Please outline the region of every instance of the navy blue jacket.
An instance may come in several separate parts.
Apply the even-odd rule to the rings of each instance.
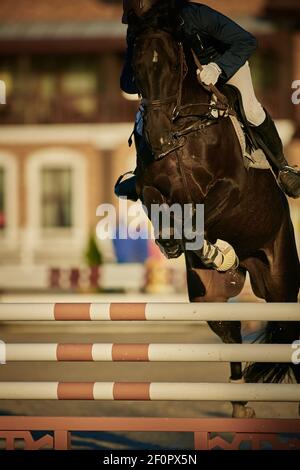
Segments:
[[[226,16],[205,5],[191,2],[184,6],[180,13],[182,20],[182,31],[183,40],[185,45],[194,49],[202,65],[206,65],[210,62],[214,62],[221,68],[222,72],[220,79],[225,83],[243,65],[256,49],[257,45],[255,37]],[[127,33],[127,50],[124,65],[121,76],[120,83],[121,89],[126,92],[131,94],[138,93],[134,79],[134,75],[132,67],[133,43],[133,39]]]

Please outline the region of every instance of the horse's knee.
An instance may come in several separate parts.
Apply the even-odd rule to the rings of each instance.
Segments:
[[[191,301],[216,302],[225,302],[231,297],[237,296],[241,291],[244,285],[245,279],[245,274],[241,269],[231,270],[223,273],[210,269],[199,269],[189,269],[187,272],[187,276],[189,297]]]

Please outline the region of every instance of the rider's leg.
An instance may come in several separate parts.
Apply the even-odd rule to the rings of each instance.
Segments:
[[[289,166],[287,161],[284,155],[282,142],[272,119],[256,98],[252,80],[250,68],[247,61],[227,83],[233,85],[238,88],[241,93],[243,103],[246,116],[248,121],[254,128],[256,132],[263,142],[273,155],[272,161],[273,167],[277,168],[280,185],[287,194],[292,197],[300,197],[300,173],[293,168]]]
[[[250,69],[248,61],[229,79],[227,83],[233,85],[238,88],[241,94],[244,108],[247,119],[252,126],[260,126],[264,121],[266,117],[266,114],[262,106],[257,99],[255,93],[253,85],[252,80]]]

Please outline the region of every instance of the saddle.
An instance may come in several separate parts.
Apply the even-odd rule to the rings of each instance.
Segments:
[[[245,167],[249,169],[250,167],[258,169],[272,169],[266,157],[266,155],[262,150],[261,145],[258,141],[254,132],[247,120],[240,91],[235,86],[226,84],[217,87],[214,85],[207,86],[202,83],[203,87],[212,93],[211,107],[212,106],[211,116],[218,118],[222,116],[228,116],[231,120],[240,144]],[[202,66],[194,50],[191,49],[192,55],[197,68],[201,70]],[[217,112],[218,105],[220,103],[227,108],[224,114]],[[264,147],[265,152],[269,150]]]

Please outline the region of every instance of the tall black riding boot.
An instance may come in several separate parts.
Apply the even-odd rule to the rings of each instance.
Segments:
[[[282,190],[289,196],[293,198],[296,198],[300,196],[300,172],[293,167],[290,166],[284,156],[282,141],[281,140],[273,120],[266,110],[266,119],[261,125],[253,128],[254,132],[258,135],[258,143],[262,143],[263,150],[264,150],[273,168],[278,169],[278,183]]]

